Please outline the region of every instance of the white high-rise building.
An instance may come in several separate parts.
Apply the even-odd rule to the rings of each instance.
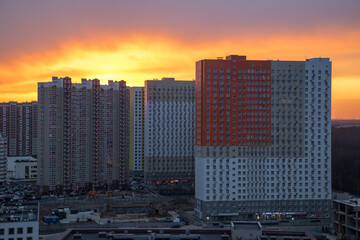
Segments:
[[[174,180],[185,181],[192,181],[194,178],[194,128],[195,96],[195,81],[177,81],[173,78],[164,78],[161,80],[149,80],[145,81],[145,125],[144,174],[146,182],[169,182]]]
[[[232,55],[224,59],[198,61],[196,65],[196,140],[195,148],[196,198],[196,215],[202,219],[214,220],[229,219],[251,219],[276,215],[282,217],[298,217],[313,216],[330,217],[331,204],[331,63],[328,58],[309,59],[305,61],[268,61],[246,60],[245,56]]]
[[[142,175],[144,168],[144,108],[144,87],[131,87],[130,90],[130,170],[134,171],[136,175]]]

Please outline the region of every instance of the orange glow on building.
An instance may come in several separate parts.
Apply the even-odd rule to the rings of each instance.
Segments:
[[[196,63],[196,108],[201,110],[201,115],[196,114],[196,145],[203,146],[269,146],[271,142],[271,76],[271,61],[246,60],[246,56],[232,56],[226,57],[226,60],[203,60]],[[207,135],[211,135],[213,139],[207,138]],[[231,132],[229,124],[231,122]]]

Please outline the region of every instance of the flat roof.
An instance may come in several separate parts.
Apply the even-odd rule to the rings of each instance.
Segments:
[[[360,197],[359,199],[355,198],[347,200],[333,200],[336,202],[351,206],[356,207],[360,207]]]
[[[316,240],[316,239],[310,232],[302,231],[291,231],[273,230],[263,230],[262,233],[261,239],[268,239],[268,237],[279,237],[279,239],[283,239],[285,237],[301,237],[301,239],[308,240]]]
[[[261,230],[262,228],[260,222],[252,221],[234,221],[230,223],[232,224],[231,225],[232,229],[237,230]]]
[[[82,239],[125,239],[144,240],[148,240],[150,236],[154,236],[154,239],[189,239],[210,240],[214,240],[223,239],[221,238],[227,236],[231,239],[231,229],[177,229],[167,228],[161,229],[149,228],[151,229],[143,228],[131,228],[127,229],[123,228],[95,228],[91,229],[81,228],[77,229],[69,229],[59,236],[57,240],[69,240],[76,239],[76,237],[81,235]]]
[[[38,162],[36,161],[38,160],[31,156],[16,156],[12,157],[7,157],[7,171],[14,171],[15,169],[15,163],[17,163],[23,161],[29,161],[30,163],[33,162]]]
[[[6,203],[1,206],[0,213],[0,223],[13,222],[25,222],[38,221],[38,215],[39,207],[38,203],[34,204],[34,203],[12,204],[11,204]]]

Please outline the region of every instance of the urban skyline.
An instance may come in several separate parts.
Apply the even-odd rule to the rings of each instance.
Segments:
[[[360,26],[360,0],[275,0],[195,0],[76,0],[0,0],[0,186],[0,240],[27,239],[146,239],[220,239],[224,240],[247,239],[360,239]]]
[[[130,170],[139,172],[146,184],[195,181],[195,196],[196,200],[195,215],[202,220],[243,219],[253,219],[254,215],[263,218],[262,213],[289,212],[311,214],[323,214],[327,219],[330,215],[331,193],[331,95],[332,63],[329,58],[315,58],[297,61],[248,60],[246,56],[230,55],[223,58],[201,60],[195,63],[196,81],[187,81],[164,78],[160,80],[145,80],[145,87],[127,87],[125,81],[116,82],[109,80],[108,85],[101,85],[98,79],[91,80],[83,79],[81,84],[73,83],[69,77],[61,78],[53,77],[51,82],[38,82],[39,100],[37,104],[38,138],[38,171],[37,186],[40,193],[54,192],[62,193],[82,189],[100,189],[110,184],[116,188],[128,183]]]

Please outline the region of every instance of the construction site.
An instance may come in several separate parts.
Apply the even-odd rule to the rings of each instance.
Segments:
[[[179,227],[183,225],[187,225],[194,222],[190,219],[193,215],[194,201],[192,196],[163,196],[152,190],[146,189],[147,190],[127,191],[121,191],[117,190],[104,192],[103,190],[99,192],[95,190],[88,191],[85,196],[81,196],[42,201],[40,205],[40,234],[48,234],[54,232],[59,232],[69,227],[98,226],[110,226],[124,224],[138,226],[158,226]]]

